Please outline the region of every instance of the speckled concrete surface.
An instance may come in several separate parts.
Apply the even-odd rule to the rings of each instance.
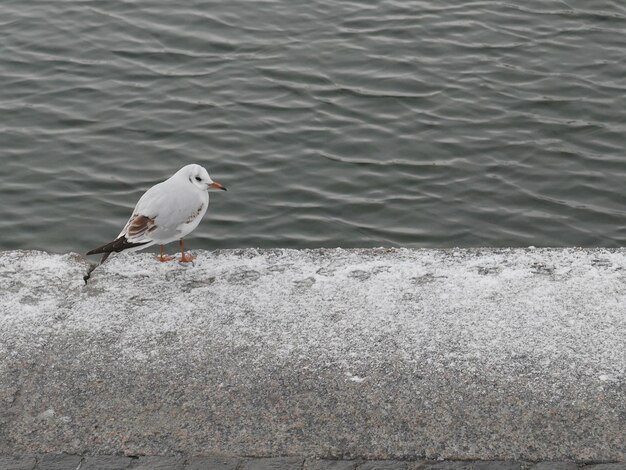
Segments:
[[[86,284],[83,280],[89,265],[79,256],[24,252],[0,253],[0,452],[151,455],[276,455],[384,459],[425,457],[431,459],[623,461],[626,455],[626,252],[621,250],[425,250],[381,249],[377,250],[243,250],[198,253],[195,265],[159,264],[148,254],[121,255],[95,270]]]
[[[351,460],[306,459],[299,457],[286,457],[264,458],[207,456],[203,457],[139,456],[130,457],[101,455],[95,456],[53,455],[46,454],[34,456],[0,456],[0,470],[178,470],[626,470],[626,463],[584,464],[566,461],[548,461],[537,463],[522,461],[431,461],[422,459],[409,461],[389,460],[375,461]]]

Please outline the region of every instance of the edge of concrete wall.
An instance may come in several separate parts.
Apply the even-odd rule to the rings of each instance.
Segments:
[[[392,458],[623,461],[626,455],[626,251],[605,249],[512,249],[438,250],[381,249],[263,250],[198,251],[195,264],[156,263],[150,254],[119,256],[89,274],[90,264],[80,256],[25,252],[0,252],[0,452],[155,455],[183,453],[262,456],[297,455],[338,458]]]

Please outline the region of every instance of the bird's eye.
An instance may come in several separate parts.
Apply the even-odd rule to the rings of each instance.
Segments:
[[[201,178],[198,176],[196,176],[195,179],[197,181],[201,181]]]

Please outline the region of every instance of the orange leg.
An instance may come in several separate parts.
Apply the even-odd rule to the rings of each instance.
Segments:
[[[184,250],[184,241],[181,237],[180,241],[181,255],[179,262],[188,263],[186,262],[191,262],[196,258],[190,254],[186,254]]]
[[[171,261],[171,260],[175,259],[175,257],[171,257],[164,254],[164,246],[162,245],[160,245],[160,254],[161,255],[157,256],[157,260],[161,262]]]

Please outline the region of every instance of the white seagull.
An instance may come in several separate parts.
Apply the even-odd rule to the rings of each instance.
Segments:
[[[183,238],[197,227],[208,208],[209,200],[208,190],[213,189],[227,190],[221,184],[213,181],[205,168],[196,164],[190,164],[182,168],[168,179],[150,188],[139,200],[128,222],[115,240],[88,252],[87,255],[103,253],[101,264],[114,252],[141,250],[155,244],[160,244],[160,255],[156,258],[161,262],[175,259],[164,255],[164,245],[176,240],[180,240],[181,262],[191,262],[195,257],[185,253]]]

